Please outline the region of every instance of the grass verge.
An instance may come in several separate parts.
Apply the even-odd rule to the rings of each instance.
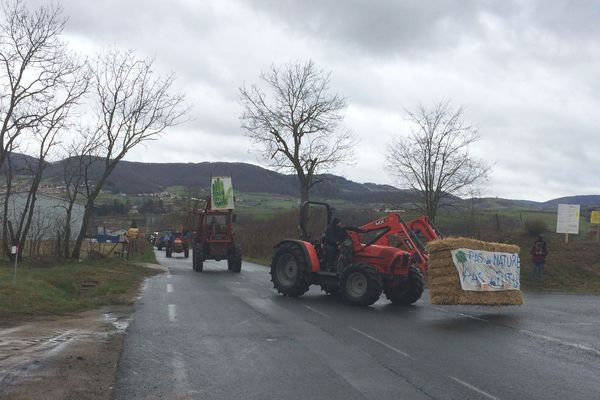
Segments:
[[[13,271],[12,266],[6,265],[0,267],[0,321],[4,321],[28,316],[59,315],[91,309],[106,305],[130,303],[142,280],[159,272],[116,258],[103,259],[105,260],[76,262],[64,262],[39,266],[23,263],[19,265],[16,285],[12,284]]]

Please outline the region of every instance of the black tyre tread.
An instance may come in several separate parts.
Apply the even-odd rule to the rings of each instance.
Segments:
[[[391,285],[384,288],[384,292],[388,300],[397,305],[411,305],[420,299],[424,290],[424,280],[423,275],[417,266],[410,266],[406,280],[395,285]]]
[[[291,297],[297,297],[301,296],[309,290],[310,284],[310,273],[307,260],[306,260],[305,255],[299,245],[292,243],[283,243],[276,251],[272,259],[270,273],[272,283],[279,293]],[[277,280],[275,271],[277,262],[281,256],[288,253],[292,254],[296,261],[298,269],[297,278],[293,286],[289,287],[285,287]]]
[[[196,245],[193,249],[192,256],[192,262],[193,270],[197,272],[202,272],[203,270],[203,252],[201,247],[197,246]]]
[[[234,247],[233,256],[227,260],[228,266],[228,270],[236,273],[240,273],[241,272],[242,262],[242,253],[241,244],[239,243],[234,243]]]
[[[380,298],[382,291],[382,281],[380,276],[376,269],[370,265],[361,263],[352,265],[346,268],[342,274],[340,280],[340,292],[345,299],[353,304],[364,306],[368,306],[373,304]],[[356,298],[349,295],[346,290],[346,280],[353,272],[360,272],[364,274],[367,280],[367,291],[362,297]]]

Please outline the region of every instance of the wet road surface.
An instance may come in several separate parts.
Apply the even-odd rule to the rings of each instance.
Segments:
[[[383,298],[371,308],[353,307],[335,297],[327,296],[316,286],[301,298],[286,298],[273,291],[267,268],[245,262],[240,274],[229,273],[225,262],[206,261],[203,273],[193,272],[190,259],[166,259],[163,252],[157,252],[157,258],[171,272],[148,280],[129,328],[118,369],[115,399],[499,399],[600,399],[600,296],[535,294],[525,296],[525,305],[508,307],[458,306],[436,306],[428,303],[427,294],[413,307],[393,307]]]

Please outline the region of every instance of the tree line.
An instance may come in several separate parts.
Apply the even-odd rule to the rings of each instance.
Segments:
[[[164,130],[181,122],[187,110],[183,94],[171,93],[175,75],[160,76],[153,68],[154,59],[138,57],[134,51],[126,51],[114,46],[87,59],[75,54],[61,37],[67,21],[60,6],[53,4],[31,9],[21,0],[2,2],[3,14],[0,23],[0,167],[5,173],[5,191],[3,195],[2,225],[3,251],[9,253],[11,244],[17,246],[21,256],[35,215],[38,192],[48,163],[56,159],[63,159],[63,183],[66,198],[62,228],[57,233],[62,244],[61,254],[67,258],[79,259],[85,233],[97,199],[108,178],[118,163],[133,148],[143,142],[157,138]],[[27,166],[31,183],[26,193],[23,208],[17,217],[9,216],[9,210],[16,186],[12,154],[23,152],[35,155],[35,162]],[[71,219],[76,202],[84,203],[83,223],[78,231],[71,232]]]

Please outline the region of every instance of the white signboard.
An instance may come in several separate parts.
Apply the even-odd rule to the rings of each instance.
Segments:
[[[578,234],[579,232],[580,209],[580,205],[564,204],[558,204],[557,223],[557,233],[574,234]]]
[[[453,261],[458,272],[462,289],[469,291],[495,291],[520,290],[520,258],[518,253],[491,252],[478,250],[462,249],[451,250]]]
[[[212,209],[234,209],[234,196],[231,177],[213,177],[211,183],[211,205]]]

